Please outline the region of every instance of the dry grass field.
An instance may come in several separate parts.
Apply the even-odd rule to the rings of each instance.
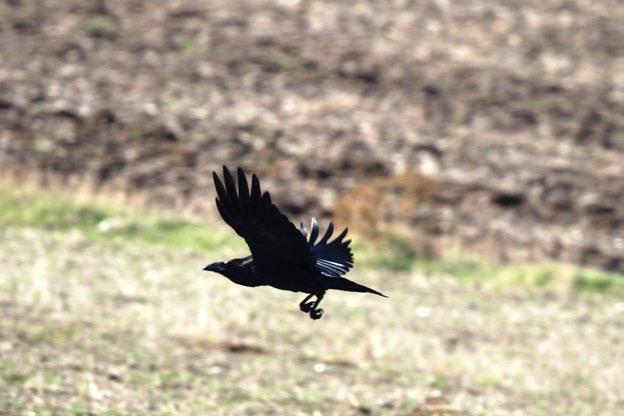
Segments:
[[[246,249],[221,227],[147,216],[133,217],[101,207],[69,203],[55,196],[21,196],[5,191],[0,194],[0,392],[0,415],[259,415],[617,415],[624,412],[623,320],[624,296],[580,290],[568,281],[578,270],[552,267],[549,286],[503,282],[495,277],[462,279],[461,266],[449,272],[417,264],[395,271],[365,259],[366,252],[358,248],[355,259],[366,265],[357,267],[352,276],[385,292],[390,298],[331,292],[324,303],[326,316],[315,322],[297,310],[300,295],[266,288],[252,289],[238,287],[219,277],[200,271],[205,262],[244,253]]]

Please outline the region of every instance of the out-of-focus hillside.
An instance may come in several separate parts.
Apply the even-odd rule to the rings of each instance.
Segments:
[[[199,215],[212,210],[209,172],[224,163],[240,164],[261,174],[265,185],[288,214],[336,215],[361,231],[409,229],[435,254],[455,245],[504,261],[563,260],[624,272],[624,3],[617,1],[375,1],[68,1],[58,2],[9,0],[0,4],[0,163],[4,174],[39,173],[41,179],[85,180],[99,187],[144,194],[150,203],[172,207],[186,206]]]

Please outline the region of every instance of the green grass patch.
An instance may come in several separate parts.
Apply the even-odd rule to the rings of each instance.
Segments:
[[[577,290],[586,292],[597,293],[612,293],[624,297],[624,280],[623,276],[616,274],[599,270],[587,269],[578,269],[574,276],[574,285]]]
[[[400,272],[406,272],[412,270],[416,265],[421,263],[419,254],[411,243],[404,239],[396,237],[390,237],[384,244],[377,247],[366,246],[356,243],[352,245],[355,258],[358,263],[366,265],[368,267],[385,269]]]
[[[65,230],[72,228],[79,228],[83,229],[96,226],[105,219],[114,216],[114,212],[105,208],[83,205],[72,201],[68,201],[53,195],[45,194],[24,194],[4,190],[0,192],[0,227],[18,226],[39,227],[48,229]]]
[[[94,239],[113,241],[130,241],[161,245],[170,247],[204,251],[222,250],[227,251],[242,251],[245,243],[225,228],[201,224],[182,219],[153,214],[139,215],[128,210],[100,205],[82,203],[46,193],[32,192],[25,193],[8,190],[0,190],[0,227],[31,227],[63,232],[77,230]]]
[[[476,281],[487,281],[502,285],[511,285],[558,290],[570,290],[582,293],[601,293],[624,297],[624,275],[593,269],[557,263],[520,265],[499,265],[466,255],[466,253],[453,253],[441,259],[434,259],[422,256],[409,241],[396,237],[390,237],[385,243],[372,247],[355,244],[353,249],[357,264],[367,267],[402,272],[418,271],[430,276],[449,275],[465,282]]]
[[[28,380],[28,376],[24,373],[20,371],[14,365],[9,362],[0,363],[0,386],[5,385],[22,385]]]
[[[104,38],[109,40],[113,40],[118,37],[119,32],[119,28],[115,20],[107,16],[98,15],[87,18],[80,24],[80,29],[89,36]]]
[[[201,52],[201,46],[196,40],[192,39],[184,39],[181,43],[179,48],[182,54],[188,57],[191,57],[197,55]]]

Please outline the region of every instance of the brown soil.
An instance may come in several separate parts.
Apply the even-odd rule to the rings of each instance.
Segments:
[[[99,187],[146,193],[154,205],[191,207],[199,215],[213,210],[210,171],[223,164],[242,165],[258,174],[283,210],[294,216],[335,214],[363,232],[401,226],[428,242],[434,254],[453,244],[504,261],[562,260],[624,272],[624,4],[616,0],[466,2],[426,1],[146,1],[99,1],[29,2],[13,0],[0,3],[0,163],[5,172],[29,170],[56,177],[87,179]]]

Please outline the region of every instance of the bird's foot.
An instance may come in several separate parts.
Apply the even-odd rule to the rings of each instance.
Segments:
[[[314,309],[309,312],[310,316],[311,319],[316,320],[320,319],[322,317],[324,310],[322,309]]]
[[[314,303],[313,301],[305,303],[300,303],[300,305],[299,306],[301,311],[305,313],[310,313],[308,312],[312,311]]]

